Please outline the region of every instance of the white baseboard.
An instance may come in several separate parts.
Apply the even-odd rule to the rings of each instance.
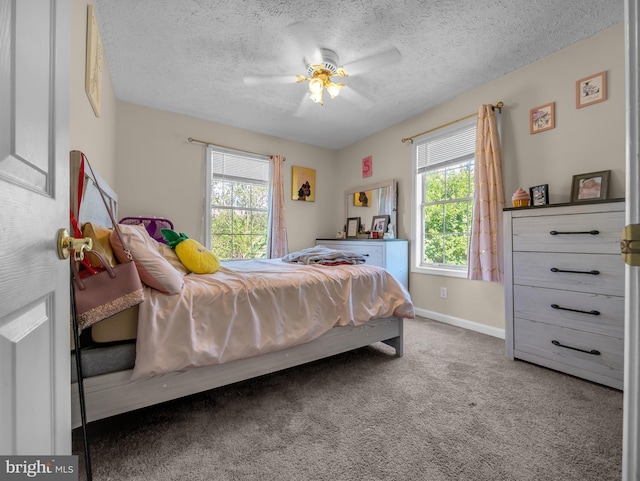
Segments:
[[[490,326],[472,321],[451,316],[419,308],[415,308],[416,315],[459,327],[475,331],[501,339],[505,339],[505,330],[503,329]]]

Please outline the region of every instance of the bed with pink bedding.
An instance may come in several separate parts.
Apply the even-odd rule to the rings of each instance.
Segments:
[[[414,308],[405,288],[383,268],[366,265],[306,265],[273,259],[223,262],[220,269],[211,275],[185,274],[183,287],[176,294],[168,295],[150,287],[145,287],[145,301],[138,306],[137,333],[135,344],[135,362],[133,367],[84,378],[87,420],[92,421],[291,367],[383,341],[394,348],[398,358],[403,354],[403,318],[414,318]],[[81,213],[83,220],[110,225],[96,202],[94,207]],[[72,388],[73,427],[80,426],[78,391],[75,382]],[[74,175],[74,159],[72,155],[72,175]],[[114,205],[116,196],[110,192]]]

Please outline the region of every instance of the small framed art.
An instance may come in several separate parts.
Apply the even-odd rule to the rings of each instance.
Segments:
[[[357,238],[360,226],[360,222],[361,218],[359,217],[353,217],[347,219],[346,228],[346,238]]]
[[[531,205],[536,206],[549,204],[548,184],[543,184],[545,185],[541,185],[530,187],[530,191]]]
[[[571,202],[581,202],[607,199],[609,186],[610,170],[596,172],[574,175],[572,181],[571,198]]]
[[[576,81],[576,108],[580,108],[607,100],[606,83],[606,71],[604,71]]]
[[[373,190],[368,191],[362,191],[354,194],[354,206],[367,207],[371,206],[371,202]]]
[[[314,169],[297,166],[292,166],[292,200],[295,200],[311,202],[315,202],[316,180],[316,170]]]
[[[380,238],[382,237],[386,231],[388,225],[390,221],[390,215],[379,215],[377,216],[373,216],[371,228],[371,232],[377,232]]]
[[[547,130],[553,129],[555,126],[555,102],[550,102],[550,103],[530,109],[530,134],[533,134]]]

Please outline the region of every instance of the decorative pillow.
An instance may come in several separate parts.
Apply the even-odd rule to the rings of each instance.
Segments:
[[[216,272],[220,266],[219,259],[212,252],[208,250],[198,242],[190,238],[184,233],[177,233],[170,229],[161,229],[163,237],[168,241],[168,246],[174,250],[182,264],[190,271],[197,274],[207,274]]]
[[[184,284],[183,274],[174,268],[170,262],[162,255],[158,242],[151,238],[143,225],[131,225],[119,224],[119,229],[131,253],[141,279],[144,284],[166,294],[175,294],[181,290]],[[110,236],[111,246],[118,260],[123,263],[128,260],[117,232],[113,230]]]
[[[115,266],[117,262],[110,243],[110,236],[112,229],[99,225],[88,222],[83,224],[82,229],[82,236],[91,238],[93,242],[93,246],[92,249],[102,254],[111,266]],[[101,267],[101,262],[94,256],[88,256],[92,266],[95,267]]]

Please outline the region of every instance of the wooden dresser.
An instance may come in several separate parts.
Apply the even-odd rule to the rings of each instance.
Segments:
[[[618,389],[623,389],[624,338],[624,263],[620,254],[620,242],[624,221],[624,199],[617,199],[612,201],[578,204],[562,204],[536,207],[504,209],[505,274],[505,336],[507,357],[521,359]]]
[[[342,250],[346,250],[362,254],[366,259],[367,264],[379,266],[384,268],[390,273],[408,290],[408,241],[405,239],[337,239],[316,239],[316,245],[323,245],[328,248]]]

